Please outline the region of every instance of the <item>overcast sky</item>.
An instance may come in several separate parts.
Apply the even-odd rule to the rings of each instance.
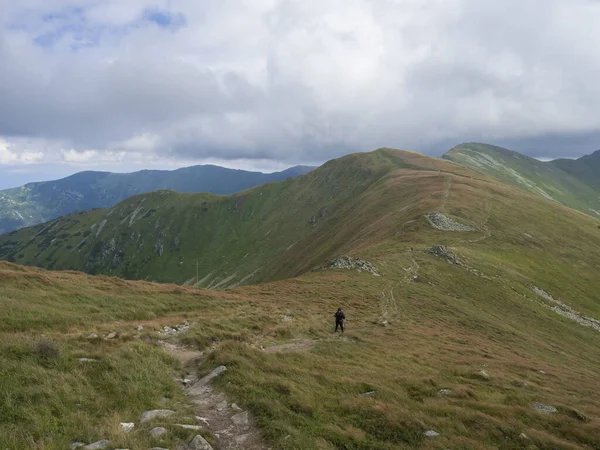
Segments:
[[[143,168],[171,168],[206,162],[241,168],[273,170],[297,164],[316,164],[343,154],[386,146],[440,155],[454,145],[468,140],[501,144],[538,158],[575,157],[600,149],[600,2],[596,0],[67,0],[0,0],[0,188],[44,178],[55,178],[83,169],[132,170]]]

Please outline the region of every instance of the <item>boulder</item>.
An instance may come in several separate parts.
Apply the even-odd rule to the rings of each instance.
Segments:
[[[86,444],[82,442],[73,442],[71,445],[71,450],[74,450],[85,446]]]
[[[193,395],[201,393],[201,388],[207,384],[214,378],[218,376],[228,369],[224,366],[219,366],[207,375],[197,381],[194,385],[190,387],[190,395]]]
[[[93,340],[91,339],[97,339],[98,337],[99,336],[95,333],[92,333],[88,335],[87,339]]]
[[[214,450],[212,446],[200,435],[196,435],[192,441],[188,444],[187,450]]]
[[[439,397],[443,397],[450,396],[453,394],[453,391],[450,389],[441,389],[437,392],[437,396]]]
[[[236,426],[241,427],[248,426],[249,420],[249,416],[248,411],[243,411],[245,412],[239,413],[231,417],[231,419]]]
[[[175,411],[164,409],[159,409],[155,410],[152,410],[146,411],[141,415],[140,422],[142,424],[151,420],[155,418],[166,417],[175,414]]]
[[[163,427],[155,427],[149,432],[150,436],[154,438],[158,438],[161,437],[167,433],[167,430]]]
[[[116,332],[112,332],[108,334],[104,337],[108,340],[113,339],[117,337],[117,333]]]
[[[134,423],[120,423],[120,425],[122,429],[125,433],[129,433],[130,432],[134,429],[135,425]]]

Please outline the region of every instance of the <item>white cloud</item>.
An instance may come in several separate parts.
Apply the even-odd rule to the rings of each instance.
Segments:
[[[271,161],[275,164],[316,162],[351,151],[367,150],[386,145],[432,152],[465,140],[483,140],[537,143],[530,153],[546,156],[584,153],[593,136],[600,136],[600,86],[596,80],[600,67],[600,3],[586,0],[507,0],[500,2],[472,0],[303,0],[224,0],[217,2],[127,0],[27,0],[0,4],[0,132],[11,151],[0,148],[0,163],[34,161],[100,166],[111,162],[132,167],[143,161],[153,164],[202,161]],[[550,146],[561,141],[561,150]]]

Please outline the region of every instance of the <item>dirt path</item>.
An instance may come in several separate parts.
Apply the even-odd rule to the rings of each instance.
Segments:
[[[177,340],[171,340],[162,344],[165,349],[180,361],[185,375],[181,381],[184,385],[185,392],[193,406],[196,416],[203,426],[211,432],[215,438],[216,444],[213,450],[268,450],[259,432],[249,411],[245,411],[229,400],[225,394],[212,386],[208,376],[198,380],[195,371],[205,358],[204,352],[194,350],[183,347]]]

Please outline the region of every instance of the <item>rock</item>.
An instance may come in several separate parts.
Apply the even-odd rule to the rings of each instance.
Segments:
[[[152,410],[146,411],[141,415],[140,422],[142,424],[151,420],[155,418],[160,418],[169,416],[175,414],[175,411],[164,409],[158,409],[156,410]]]
[[[241,409],[236,403],[232,403],[231,408],[234,410],[238,411],[242,411],[242,407]]]
[[[98,337],[98,335],[96,333],[92,333],[88,335],[87,339],[97,339]]]
[[[185,321],[184,323],[176,325],[172,327],[166,326],[163,327],[163,331],[158,334],[172,336],[177,336],[186,332],[190,329],[190,325],[188,321]]]
[[[487,380],[491,377],[490,376],[485,370],[481,370],[481,371],[476,374],[479,376],[479,377],[484,379]]]
[[[149,432],[150,436],[154,438],[158,438],[166,434],[167,432],[167,430],[163,427],[155,427]]]
[[[451,264],[462,265],[460,261],[446,246],[438,244],[434,244],[431,248],[426,249],[426,253],[427,252],[437,257],[441,257]]]
[[[530,407],[541,412],[550,414],[551,413],[555,413],[558,411],[557,410],[554,406],[542,404],[537,402],[530,403]]]
[[[328,264],[325,268],[336,269],[351,269],[364,270],[369,272],[377,276],[381,276],[373,264],[368,261],[344,256],[339,256]]]
[[[519,436],[520,439],[525,440],[529,440],[528,436],[525,433],[521,433]]]
[[[454,392],[450,389],[441,389],[437,392],[437,396],[440,397],[451,396],[453,393]]]
[[[136,328],[137,331],[141,331],[145,328],[141,325],[138,325]]]
[[[544,375],[547,373],[545,371],[541,370],[539,370],[538,373],[542,375]]]
[[[187,450],[214,450],[210,444],[200,435],[196,435],[192,441],[188,444]]]
[[[79,358],[77,359],[81,362],[97,362],[97,360],[96,359],[81,357],[83,358]]]
[[[194,430],[198,431],[203,429],[203,427],[199,425],[194,425],[180,424],[176,424],[176,426],[186,429]]]
[[[430,213],[425,215],[425,216],[430,225],[434,228],[438,230],[445,231],[455,231],[462,232],[475,231],[475,229],[469,226],[460,223],[448,217],[443,214],[436,212]]]
[[[76,450],[74,449],[80,448],[86,445],[85,443],[81,442],[73,442],[71,445],[71,450]]]
[[[376,391],[369,391],[367,392],[365,392],[358,395],[362,396],[373,397],[376,395]]]
[[[514,385],[520,387],[527,387],[530,385],[527,382],[518,380],[513,382]]]
[[[425,436],[430,439],[434,439],[440,436],[440,434],[434,430],[428,430],[424,432],[424,436]]]
[[[200,393],[202,387],[209,383],[212,379],[218,376],[228,369],[224,366],[219,366],[207,375],[197,381],[194,385],[190,387],[190,392],[189,390],[190,395],[195,395]]]
[[[108,440],[102,440],[83,446],[85,447],[80,447],[84,450],[100,450],[105,449],[110,445],[110,441]]]
[[[236,426],[240,427],[247,426],[249,423],[249,416],[248,411],[243,411],[245,412],[239,413],[231,417],[231,419]]]
[[[129,433],[130,432],[134,429],[135,425],[134,423],[120,423],[120,425],[122,429],[125,433]]]
[[[112,332],[110,333],[104,337],[108,340],[116,338],[117,334],[116,332]]]

